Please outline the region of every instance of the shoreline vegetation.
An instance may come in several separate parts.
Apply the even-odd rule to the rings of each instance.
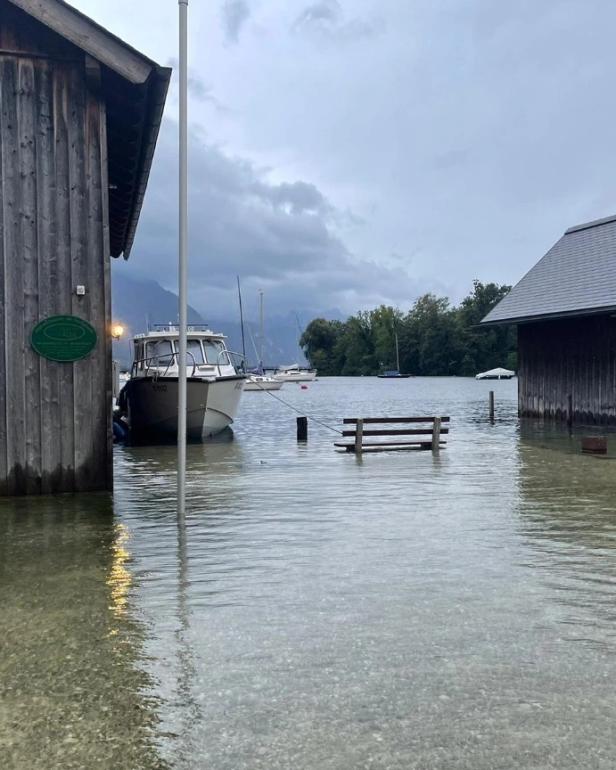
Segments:
[[[471,291],[458,306],[453,306],[448,298],[428,293],[418,298],[405,314],[399,308],[383,305],[371,311],[361,311],[344,321],[315,318],[309,323],[301,337],[300,344],[310,364],[323,376],[350,376],[375,375],[385,370],[396,368],[396,334],[398,339],[401,372],[421,376],[471,376],[498,366],[517,370],[517,338],[515,326],[480,328],[479,322],[510,290],[511,286],[475,281]]]

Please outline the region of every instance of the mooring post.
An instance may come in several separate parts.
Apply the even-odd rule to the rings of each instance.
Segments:
[[[296,417],[297,421],[297,442],[306,442],[308,439],[308,422],[307,417],[304,416]]]
[[[489,417],[491,422],[494,422],[495,411],[494,402],[494,391],[491,390],[489,393]]]
[[[441,417],[435,417],[433,423],[432,444],[431,448],[433,452],[438,452],[440,449],[440,441],[441,421]]]
[[[358,419],[356,424],[355,443],[355,454],[362,455],[363,433],[363,419]]]
[[[568,396],[567,420],[567,426],[570,434],[572,433],[573,417],[573,413],[572,396],[570,393]]]

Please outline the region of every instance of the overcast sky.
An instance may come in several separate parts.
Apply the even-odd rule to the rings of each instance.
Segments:
[[[570,225],[616,212],[616,152],[613,148],[616,3],[604,0],[274,0],[191,0],[191,242],[191,302],[211,316],[235,312],[235,275],[239,273],[250,298],[262,287],[271,311],[339,308],[344,313],[386,302],[408,308],[419,294],[430,290],[460,299],[475,279],[516,282]],[[129,264],[115,267],[146,273],[173,290],[176,284],[176,91],[171,93],[136,242]],[[177,60],[177,3],[171,0],[74,0],[80,9],[163,65]]]

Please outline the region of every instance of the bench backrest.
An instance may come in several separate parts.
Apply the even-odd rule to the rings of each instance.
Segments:
[[[449,432],[449,427],[442,427],[442,423],[449,423],[450,416],[428,416],[424,417],[392,417],[380,418],[376,417],[358,418],[343,418],[343,424],[355,426],[342,431],[342,436],[355,438],[355,452],[361,452],[364,437],[418,437],[414,439],[409,438],[409,442],[431,445],[434,450],[438,449],[440,441],[440,436]],[[416,427],[366,427],[368,425],[387,426],[412,425]],[[381,442],[382,447],[388,446],[387,442]],[[425,442],[421,441],[422,436],[427,438]],[[375,449],[379,444],[372,444]],[[406,443],[402,441],[395,444]]]

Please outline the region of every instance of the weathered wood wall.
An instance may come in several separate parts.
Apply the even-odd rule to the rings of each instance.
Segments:
[[[518,341],[519,411],[521,416],[544,417],[566,420],[568,411],[568,396],[572,395],[573,417],[575,422],[607,424],[616,423],[616,318],[606,315],[525,324],[518,326]]]
[[[0,26],[0,322],[0,494],[29,494],[110,488],[112,480],[111,451],[111,357],[108,327],[110,316],[110,279],[105,105],[96,93],[96,69],[76,47],[4,7]],[[55,363],[39,357],[29,345],[32,329],[39,321],[56,314],[76,315],[90,322],[97,331],[98,343],[90,357],[75,363]],[[74,291],[78,284],[86,285],[87,294],[80,298]]]

